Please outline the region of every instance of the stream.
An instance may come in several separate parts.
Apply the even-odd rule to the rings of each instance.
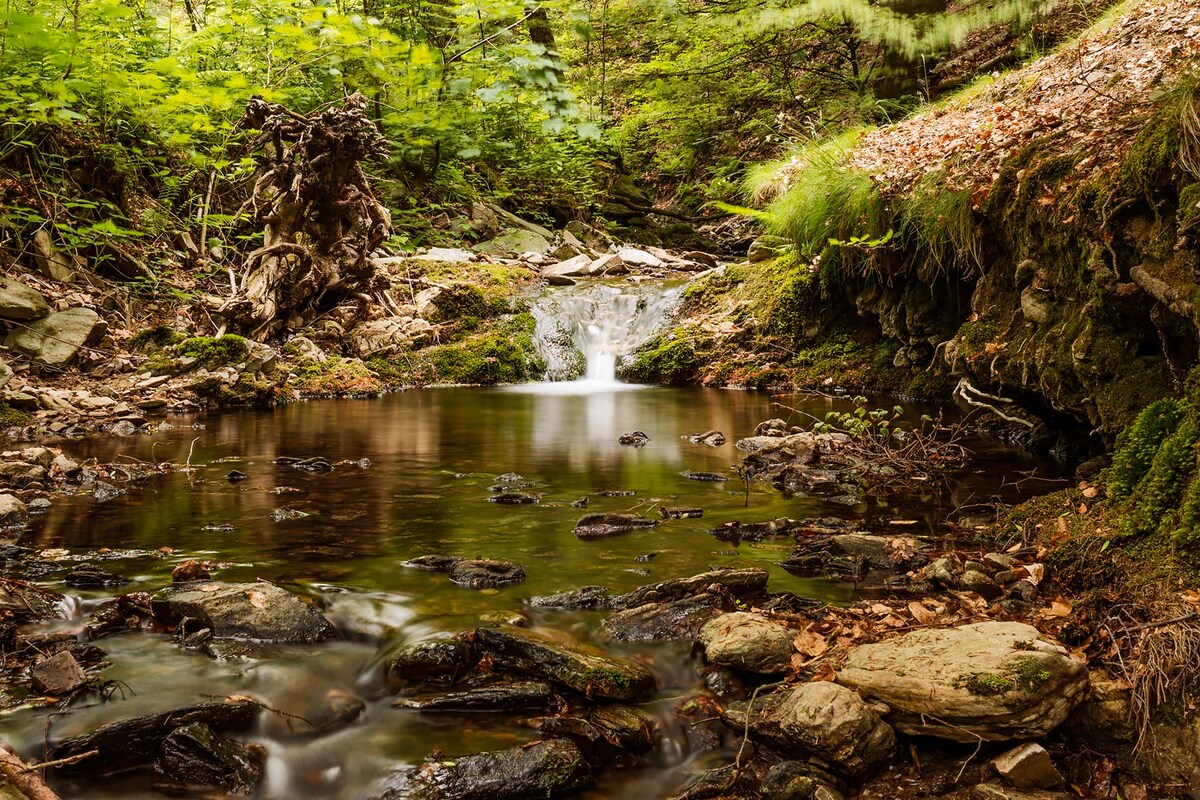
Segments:
[[[68,446],[74,458],[190,463],[195,472],[168,475],[102,504],[88,494],[58,499],[20,544],[83,553],[103,548],[171,552],[164,556],[115,557],[102,565],[132,580],[118,591],[65,588],[61,572],[44,575],[41,584],[70,597],[68,616],[40,629],[80,632],[95,607],[118,593],[155,590],[170,583],[171,569],[188,557],[220,561],[220,581],[269,580],[314,600],[339,630],[338,639],[323,644],[272,646],[247,659],[217,660],[182,647],[165,634],[125,632],[98,640],[112,664],[102,675],[118,687],[109,703],[92,697],[68,709],[19,707],[0,719],[0,735],[27,756],[41,757],[48,726],[55,739],[90,730],[102,723],[230,695],[249,694],[272,708],[302,716],[332,692],[350,693],[367,702],[366,712],[347,728],[314,739],[287,738],[278,715],[265,714],[250,738],[268,750],[266,778],[255,797],[359,800],[375,795],[387,778],[439,749],[450,757],[517,745],[539,737],[520,715],[421,714],[392,707],[380,673],[387,655],[408,643],[525,614],[533,628],[553,628],[649,666],[659,691],[645,707],[670,733],[640,768],[605,771],[585,797],[662,800],[717,754],[691,754],[670,713],[671,700],[698,690],[697,665],[685,644],[611,644],[602,637],[598,612],[541,612],[523,607],[522,598],[598,583],[618,591],[719,566],[760,566],[770,571],[770,587],[834,603],[848,603],[858,596],[851,585],[793,576],[775,565],[792,549],[786,540],[730,545],[706,533],[723,522],[840,515],[885,531],[899,520],[906,535],[946,536],[954,510],[997,500],[1015,502],[1031,494],[1017,479],[1039,465],[1020,452],[989,441],[972,441],[978,457],[969,470],[944,485],[917,486],[901,498],[872,498],[854,507],[808,497],[786,498],[765,484],[745,492],[731,469],[740,456],[733,443],[773,416],[800,425],[848,402],[827,398],[699,388],[634,387],[614,382],[610,368],[638,314],[658,315],[659,309],[643,300],[623,307],[626,321],[574,326],[589,358],[586,380],[509,387],[423,389],[372,400],[313,401],[268,411],[168,418],[174,427],[146,437],[88,439]],[[442,574],[405,569],[400,562],[429,553],[511,559],[525,566],[524,583],[479,592],[455,586]],[[598,511],[635,512],[654,517],[663,505],[703,507],[704,518],[667,521],[657,528],[594,541],[577,540],[571,529],[581,514]],[[163,797],[146,773],[92,780],[52,779],[62,797],[107,800]],[[537,505],[509,506],[488,502],[501,473],[518,473],[542,499]],[[336,462],[331,474],[313,474],[271,462],[279,456],[315,456]],[[717,429],[729,439],[718,448],[692,443],[685,436]],[[686,470],[726,473],[729,482],[696,482],[680,475]],[[620,446],[617,437],[637,429],[651,440],[642,448]],[[277,508],[304,512],[299,518],[274,521]],[[234,468],[250,476],[237,484],[224,478]],[[914,418],[930,408],[907,404]],[[570,504],[586,496],[586,512]]]

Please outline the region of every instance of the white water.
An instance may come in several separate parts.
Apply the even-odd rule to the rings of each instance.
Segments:
[[[546,383],[516,388],[550,394],[582,394],[640,388],[636,385],[619,382],[616,377],[618,362],[663,329],[679,301],[683,284],[665,285],[660,283],[632,284],[615,284],[591,282],[569,287],[551,289],[535,302],[532,312],[537,322],[535,338],[540,354],[547,363]],[[580,356],[583,361],[583,379],[571,380],[580,370]]]

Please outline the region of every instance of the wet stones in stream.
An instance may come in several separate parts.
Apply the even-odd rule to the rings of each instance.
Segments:
[[[637,642],[683,640],[695,639],[701,630],[719,610],[732,607],[736,601],[730,595],[713,592],[702,592],[695,595],[670,601],[644,603],[631,608],[617,611],[602,621],[602,627],[609,638],[615,641]]]
[[[452,682],[472,668],[478,660],[468,642],[459,636],[454,638],[431,640],[413,644],[401,649],[389,658],[385,667],[385,676],[391,682],[427,682],[431,680],[441,680]]]
[[[182,635],[190,636],[206,629],[214,639],[252,640],[258,642],[314,642],[332,638],[335,632],[331,623],[313,606],[282,588],[266,582],[231,584],[207,581],[174,584],[153,595],[150,603],[155,619],[162,624],[177,627]]]
[[[714,430],[703,433],[685,436],[684,438],[693,443],[698,444],[702,444],[711,447],[719,447],[725,444],[727,440],[724,434],[721,431]]]
[[[787,673],[791,668],[797,631],[783,623],[762,614],[746,612],[733,612],[706,621],[697,637],[705,649],[706,658],[711,663],[753,673],[767,675]]]
[[[430,696],[403,697],[393,702],[394,707],[426,712],[508,712],[548,708],[555,695],[551,684],[541,681],[511,681]]]
[[[503,491],[488,498],[489,502],[505,505],[523,505],[536,504],[540,502],[540,496],[524,492]]]
[[[596,699],[624,700],[634,699],[655,687],[651,672],[639,664],[610,657],[576,642],[565,643],[544,635],[516,628],[480,628],[473,633],[476,647],[498,667],[552,682]]]
[[[669,508],[664,506],[659,508],[662,519],[676,519],[701,518],[703,515],[703,509],[694,507],[690,508]]]
[[[90,563],[85,562],[77,565],[71,569],[63,579],[68,586],[79,588],[99,588],[116,586],[128,583],[128,579],[122,575],[110,572]]]
[[[266,753],[261,746],[243,743],[218,735],[207,723],[195,722],[173,730],[163,741],[161,753],[156,764],[156,771],[168,780],[190,786],[216,786],[234,794],[250,794],[260,781],[263,775]]]
[[[641,431],[634,431],[622,435],[617,439],[620,445],[638,448],[642,447],[649,443],[650,439],[648,435]]]
[[[729,480],[728,476],[721,473],[694,471],[689,471],[681,472],[681,476],[690,480],[701,482],[725,482]]]
[[[176,730],[199,722],[214,731],[235,731],[247,729],[257,716],[260,707],[253,703],[239,702],[235,703],[205,703],[109,723],[89,733],[69,738],[54,744],[49,753],[49,759],[70,759],[94,751],[94,755],[60,767],[63,771],[74,774],[109,774],[152,765],[162,753],[165,740]]]
[[[548,737],[569,739],[575,743],[592,766],[627,765],[637,763],[637,755],[650,749],[662,740],[662,729],[655,720],[637,708],[618,704],[597,706],[582,716],[560,715],[543,718],[537,723],[539,732]]]
[[[646,518],[639,515],[610,513],[597,513],[583,516],[577,521],[573,531],[576,537],[583,539],[591,539],[602,538],[622,534],[635,530],[652,528],[659,526],[659,521]]]
[[[524,603],[533,608],[564,610],[606,610],[612,608],[615,598],[605,586],[591,585],[552,594],[528,598]]]
[[[419,557],[402,563],[407,567],[429,571],[448,573],[450,582],[473,589],[487,589],[518,583],[525,580],[526,574],[522,566],[512,561],[489,559],[468,559],[463,557],[439,555],[434,554]]]
[[[588,787],[593,781],[591,768],[574,742],[566,739],[550,739],[519,747],[444,760],[431,760],[402,776],[401,785],[384,793],[381,800],[523,800],[527,798],[560,796]]]

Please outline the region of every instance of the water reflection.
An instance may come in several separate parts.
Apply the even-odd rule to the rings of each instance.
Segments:
[[[411,640],[475,627],[496,615],[517,613],[528,596],[597,583],[621,592],[654,580],[694,573],[712,565],[761,566],[771,570],[771,586],[836,601],[851,599],[850,589],[794,577],[773,565],[788,555],[788,542],[746,543],[735,549],[705,531],[726,521],[831,515],[853,516],[881,526],[897,516],[918,521],[905,534],[942,533],[954,504],[1021,494],[1008,480],[1033,463],[1013,451],[990,447],[967,476],[948,484],[915,486],[909,496],[872,500],[852,510],[807,498],[785,498],[766,486],[744,495],[740,483],[697,483],[681,477],[682,470],[728,473],[740,454],[732,444],[774,415],[803,425],[838,402],[824,397],[773,398],[766,393],[664,388],[577,393],[573,390],[424,390],[376,400],[306,403],[267,413],[242,413],[203,418],[200,430],[184,426],[148,437],[90,440],[68,446],[71,453],[105,460],[190,461],[198,470],[153,481],[103,505],[86,495],[57,501],[21,543],[37,547],[174,549],[173,555],[108,563],[134,580],[125,590],[152,590],[168,582],[171,567],[185,557],[210,557],[224,562],[223,580],[277,580],[314,597],[343,631],[346,640],[316,647],[279,648],[263,660],[219,663],[180,649],[165,637],[129,633],[104,640],[114,665],[104,675],[128,686],[124,700],[66,714],[53,722],[56,735],[85,730],[105,721],[196,702],[208,695],[250,693],[292,714],[332,689],[354,693],[368,702],[368,711],[352,728],[307,742],[279,739],[265,728],[254,736],[267,744],[273,757],[265,797],[361,799],[387,775],[438,747],[453,755],[526,742],[537,735],[518,720],[421,716],[392,709],[380,685],[379,666],[388,651]],[[403,569],[400,561],[430,552],[512,558],[526,566],[527,582],[488,593],[459,589],[441,575]],[[701,506],[705,516],[601,541],[579,541],[570,531],[582,511],[569,504],[586,495],[590,511],[634,511],[656,515],[656,504]],[[590,797],[663,797],[679,781],[686,752],[663,750],[651,770],[610,776]],[[690,691],[697,682],[686,646],[616,648],[651,665],[665,696]],[[0,734],[31,753],[45,736],[45,713],[24,710],[0,722]],[[543,501],[535,506],[508,507],[487,502],[498,473],[522,474]],[[66,797],[115,798],[158,797],[140,777],[104,785],[61,785]],[[613,649],[598,636],[596,615],[543,614],[531,620]],[[326,476],[271,463],[280,456],[323,456],[340,464]],[[682,437],[714,429],[724,431],[729,443],[713,449]],[[651,442],[643,448],[621,447],[616,438],[632,429],[647,432]],[[303,518],[275,522],[271,512],[284,507],[306,512]],[[62,626],[80,631],[87,605]],[[250,477],[234,485],[223,478],[234,467]],[[634,490],[632,497],[597,497],[602,490]],[[109,593],[82,592],[85,603],[93,605]],[[49,575],[45,585],[62,592],[61,575]]]

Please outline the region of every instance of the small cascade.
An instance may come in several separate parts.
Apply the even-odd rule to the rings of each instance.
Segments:
[[[547,363],[546,379],[553,382],[571,381],[583,374],[583,380],[594,386],[617,385],[616,372],[620,358],[632,352],[659,332],[678,303],[683,289],[683,283],[608,284],[596,282],[549,290],[535,302],[532,312],[537,322],[535,337],[540,354]]]

